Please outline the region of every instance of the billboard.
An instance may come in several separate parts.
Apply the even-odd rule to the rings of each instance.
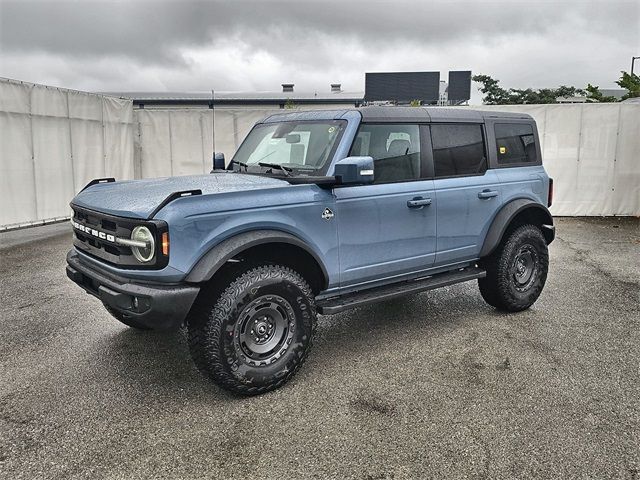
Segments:
[[[408,103],[414,100],[420,100],[424,103],[437,103],[439,95],[440,72],[387,72],[383,73],[365,73],[365,96],[364,100],[368,102],[377,101],[387,101],[403,103]]]
[[[465,102],[470,99],[471,87],[471,71],[450,71],[448,79],[448,98],[449,104],[456,104]]]

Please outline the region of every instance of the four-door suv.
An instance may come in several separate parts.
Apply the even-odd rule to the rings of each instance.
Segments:
[[[548,272],[548,245],[554,238],[553,220],[547,208],[551,204],[552,184],[543,167],[536,124],[529,115],[440,108],[366,107],[352,110],[297,112],[271,116],[254,126],[225,170],[224,158],[217,154],[211,174],[132,181],[94,180],[72,200],[74,247],[68,254],[67,276],[97,298],[118,321],[137,329],[166,329],[187,324],[190,351],[197,367],[224,388],[243,394],[258,394],[279,387],[292,377],[308,355],[318,314],[333,314],[353,307],[452,284],[477,279],[483,299],[500,310],[518,311],[531,307],[542,291]]]

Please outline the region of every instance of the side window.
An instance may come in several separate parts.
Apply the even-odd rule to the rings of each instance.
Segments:
[[[537,163],[537,154],[532,124],[494,124],[496,140],[498,164],[504,165],[526,163]]]
[[[398,124],[362,124],[358,132],[350,153],[351,156],[371,156],[374,160],[374,183],[386,183],[421,179],[420,141],[418,125]]]
[[[467,175],[475,175],[484,173],[487,169],[483,134],[481,126],[476,124],[450,124],[448,125],[432,125],[431,130],[433,149],[435,176],[440,177]]]

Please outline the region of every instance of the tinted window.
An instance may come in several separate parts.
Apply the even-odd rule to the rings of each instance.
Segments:
[[[431,125],[431,131],[433,147],[435,175],[439,177],[482,174],[486,169],[486,163],[484,143],[481,125],[460,125]]]
[[[418,125],[370,124],[362,124],[354,141],[350,154],[352,156],[371,156],[374,160],[374,183],[385,183],[419,179],[421,174],[420,144],[419,129]]]
[[[496,124],[495,129],[498,164],[537,163],[537,155],[532,124]]]

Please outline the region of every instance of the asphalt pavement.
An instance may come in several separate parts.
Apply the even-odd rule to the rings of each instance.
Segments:
[[[516,314],[499,313],[484,303],[474,281],[320,319],[314,349],[302,370],[282,389],[259,397],[241,398],[225,393],[198,373],[190,359],[183,331],[168,334],[130,330],[110,317],[97,301],[65,278],[65,256],[72,238],[67,224],[0,233],[0,479],[185,478],[241,479],[310,478],[396,479],[449,478],[591,478],[640,480],[640,219],[611,218],[607,219],[557,219],[558,238],[551,246],[550,274],[543,295],[530,310]]]

